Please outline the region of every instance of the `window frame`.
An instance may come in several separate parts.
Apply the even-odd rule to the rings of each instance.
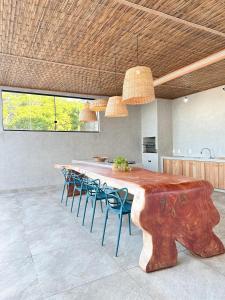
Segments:
[[[51,93],[44,93],[25,91],[21,91],[6,89],[1,89],[1,94],[2,106],[1,111],[2,109],[2,121],[1,119],[2,127],[3,131],[10,132],[41,132],[67,133],[100,133],[100,116],[98,112],[97,111],[98,130],[94,131],[84,131],[72,130],[68,131],[58,130],[38,130],[20,129],[22,130],[16,129],[5,129],[4,127],[3,114],[3,105],[4,107],[3,100],[3,92],[9,92],[14,93],[27,94],[45,96],[50,96],[54,97],[54,107],[55,121],[57,121],[56,116],[56,110],[57,110],[55,102],[55,97],[64,98],[70,98],[77,99],[94,101],[94,98],[85,97],[83,96],[79,97],[66,95],[59,95]]]

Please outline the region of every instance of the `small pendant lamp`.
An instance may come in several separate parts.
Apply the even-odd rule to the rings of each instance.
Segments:
[[[85,102],[83,109],[80,111],[79,116],[79,121],[86,122],[93,122],[97,121],[97,117],[95,112],[90,110],[90,106],[88,102],[86,104]]]
[[[97,99],[93,100],[90,104],[90,110],[97,112],[105,111],[106,109],[107,104],[107,100],[105,99]],[[99,89],[101,89],[101,83],[100,68],[99,69]]]
[[[124,117],[128,116],[128,111],[126,106],[127,105],[122,102],[122,97],[120,96],[114,96],[109,98],[105,114],[106,117]]]
[[[137,37],[137,66],[129,69],[126,72],[123,85],[123,103],[125,103],[131,105],[136,105],[143,104],[151,102],[155,100],[155,95],[153,82],[153,78],[151,70],[149,67],[141,66],[138,65],[138,35]]]
[[[105,116],[108,117],[124,117],[128,116],[128,112],[126,104],[122,102],[122,97],[120,96],[113,96],[109,98],[105,113]],[[116,83],[116,57],[115,59],[115,85]]]

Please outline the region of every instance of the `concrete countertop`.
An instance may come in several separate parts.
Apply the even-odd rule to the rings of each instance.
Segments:
[[[195,161],[212,162],[216,162],[225,163],[225,157],[224,159],[222,158],[213,158],[213,159],[202,157],[196,157],[180,156],[162,156],[161,158],[163,161],[163,159],[180,160],[186,160]]]
[[[72,160],[72,164],[81,163],[85,163],[95,165],[99,165],[103,166],[107,168],[112,168],[112,163],[108,163],[107,161],[105,162],[98,162],[94,160],[90,160],[84,159],[86,160]],[[142,167],[142,164],[140,163],[136,163],[134,164],[130,164],[131,168],[132,166],[135,167]]]

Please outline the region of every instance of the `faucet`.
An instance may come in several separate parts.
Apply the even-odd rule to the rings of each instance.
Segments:
[[[212,152],[210,148],[202,148],[200,153],[201,153],[202,156],[204,150],[208,150],[210,156],[208,157],[211,159],[213,159]]]

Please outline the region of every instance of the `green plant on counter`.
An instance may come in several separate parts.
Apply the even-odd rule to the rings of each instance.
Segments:
[[[127,159],[122,156],[117,156],[114,160],[114,167],[119,170],[122,171],[129,171],[130,169],[130,167],[129,167]]]

